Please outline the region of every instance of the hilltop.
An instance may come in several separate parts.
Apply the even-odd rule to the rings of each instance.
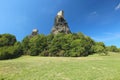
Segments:
[[[84,34],[80,32],[78,33],[72,33],[70,29],[69,28],[68,24],[64,17],[64,11],[59,11],[56,16],[55,19],[54,25],[50,34],[49,35],[39,34],[38,29],[33,29],[32,33],[31,34],[26,36],[22,41],[23,42],[19,42],[17,41],[15,36],[11,34],[1,34],[0,37],[0,59],[9,59],[18,57],[22,55],[40,56],[49,56],[66,57],[77,57],[86,56],[98,53],[98,54],[103,55],[108,55],[108,52],[120,52],[120,49],[115,46],[107,46],[102,42],[98,42],[94,41],[91,37],[87,36]]]

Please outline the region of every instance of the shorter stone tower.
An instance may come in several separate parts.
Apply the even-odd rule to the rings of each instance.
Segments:
[[[33,36],[38,35],[38,31],[39,33],[38,29],[33,29],[32,32],[31,36],[32,35]]]

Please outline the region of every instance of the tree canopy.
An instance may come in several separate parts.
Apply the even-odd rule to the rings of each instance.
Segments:
[[[14,35],[8,34],[1,34],[0,37],[0,57],[1,61],[3,59],[9,59],[18,57],[22,55],[22,50],[21,43],[19,42],[17,42],[16,37]]]
[[[88,36],[87,36],[82,33],[76,33],[68,34],[60,33],[55,35],[51,34],[48,35],[38,34],[31,37],[27,36],[20,42],[17,41],[15,36],[11,34],[0,34],[0,59],[9,59],[18,57],[22,55],[39,56],[54,56],[71,57],[75,57],[86,56],[97,53],[101,54],[102,53],[106,54],[108,51],[115,52],[120,52],[120,49],[113,45],[111,46],[104,46],[106,45],[102,42],[97,42],[92,39]]]

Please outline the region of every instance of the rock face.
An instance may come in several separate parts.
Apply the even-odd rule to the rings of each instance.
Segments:
[[[38,35],[38,29],[33,29],[32,32],[31,36],[32,35],[33,36]]]
[[[39,34],[38,31],[39,33],[38,29],[33,29],[31,35],[27,36],[30,38],[31,38]]]
[[[67,23],[65,19],[64,18],[64,10],[63,12],[62,10],[58,12],[56,17],[55,18],[54,26],[53,27],[51,32],[52,34],[63,33],[67,34],[71,33],[71,32]]]

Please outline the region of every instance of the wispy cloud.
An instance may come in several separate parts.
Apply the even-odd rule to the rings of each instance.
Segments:
[[[108,35],[114,35],[114,34],[110,32],[106,32],[103,34]]]
[[[99,42],[103,42],[108,46],[113,45],[117,45],[115,46],[120,47],[120,33],[108,33],[110,32],[101,34],[101,36],[94,36],[92,37],[94,40]]]
[[[91,12],[90,15],[97,15],[97,12],[95,11],[93,12]]]
[[[85,20],[86,18],[86,22],[90,23],[94,23],[99,21],[99,16],[97,11],[93,11],[89,13],[88,16],[86,16]]]
[[[115,10],[119,10],[120,8],[120,2],[115,8]]]
[[[107,46],[114,45],[115,45],[120,48],[120,33],[111,33],[107,32],[109,33],[104,33],[100,36],[96,36],[92,37],[95,41],[104,42]]]
[[[101,41],[105,42],[118,40],[119,39],[120,41],[120,33],[112,33],[106,32],[108,33],[103,33],[102,36],[97,36],[91,37],[97,41]]]

